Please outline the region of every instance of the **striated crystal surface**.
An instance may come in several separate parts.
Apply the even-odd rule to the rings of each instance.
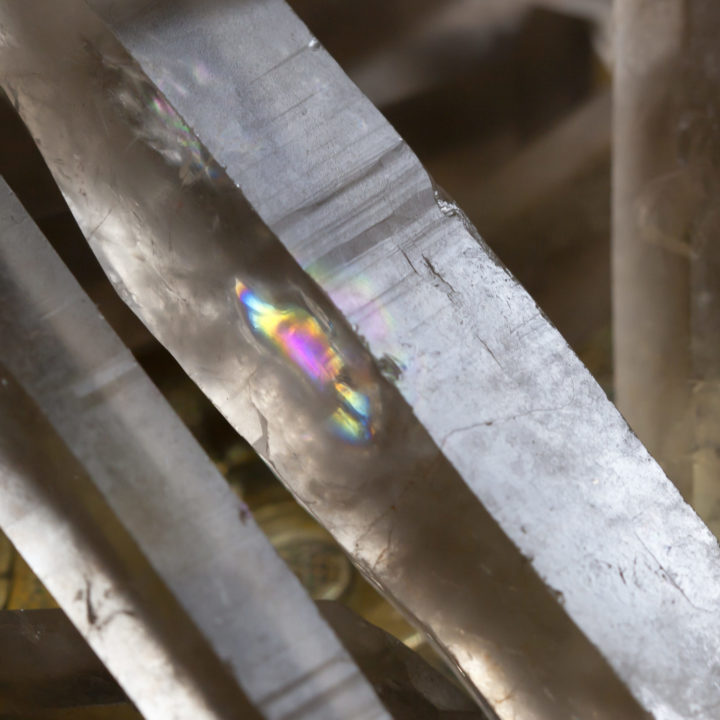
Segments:
[[[288,717],[331,720],[338,717],[385,720],[388,715],[358,669],[251,516],[103,318],[4,183],[0,180],[0,380],[0,525],[148,720],[215,720],[238,717],[277,719]]]
[[[708,679],[720,638],[713,615],[720,589],[718,545],[659,470],[580,363],[530,299],[477,238],[460,211],[439,196],[412,153],[280,1],[257,3],[92,3],[112,25],[133,59],[79,3],[63,2],[33,13],[33,3],[0,5],[8,41],[1,50],[3,82],[30,128],[99,260],[122,296],[300,500],[337,538],[365,574],[428,633],[500,718],[705,718],[718,690]]]

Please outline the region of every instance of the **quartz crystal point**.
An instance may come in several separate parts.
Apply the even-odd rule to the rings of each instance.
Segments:
[[[713,718],[720,695],[715,679],[719,642],[720,551],[714,538],[689,508],[534,302],[489,252],[454,204],[440,197],[412,152],[281,1],[90,2],[115,36],[78,2],[2,2],[2,82],[34,136],[98,258],[121,295],[238,430],[247,437],[294,494],[336,537],[364,573],[433,638],[468,684],[503,719]]]
[[[720,277],[720,126],[720,49],[717,40],[720,29],[720,4],[713,0],[623,0],[618,3],[617,74],[615,86],[614,309],[617,404],[646,445],[715,534],[720,536]]]
[[[0,440],[0,525],[147,720],[218,720],[268,718],[386,720],[389,715],[300,585],[201,449],[102,317],[0,179]]]

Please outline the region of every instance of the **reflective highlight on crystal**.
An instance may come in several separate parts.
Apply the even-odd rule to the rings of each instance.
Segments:
[[[192,179],[200,175],[206,175],[213,180],[218,174],[218,168],[207,158],[203,148],[190,128],[164,97],[156,93],[151,96],[148,105],[154,116],[161,123],[164,133],[160,132],[155,128],[155,137],[164,135],[162,148],[175,148],[172,152],[179,155],[177,163],[183,165],[188,176]],[[146,121],[146,127],[150,124]]]
[[[350,277],[343,277],[343,283],[328,289],[328,293],[336,306],[343,308],[353,322],[362,323],[364,336],[371,345],[382,348],[385,355],[390,358],[397,371],[389,373],[390,379],[394,380],[409,367],[407,355],[397,339],[397,323],[387,306],[378,299],[383,296],[383,290],[371,281],[369,277],[361,275]],[[320,260],[304,268],[317,283],[324,286],[333,273],[332,268]],[[385,369],[381,367],[384,375],[388,376]]]
[[[374,433],[371,404],[368,396],[352,386],[349,370],[340,352],[318,320],[305,309],[292,305],[280,307],[262,299],[239,279],[235,281],[235,293],[253,334],[269,344],[287,360],[291,362],[321,392],[331,393],[338,405],[330,414],[329,423],[332,430],[345,439],[354,443],[364,443],[369,441]]]
[[[188,184],[204,179],[214,181],[220,176],[220,169],[188,125],[160,92],[148,81],[146,77],[133,63],[104,54],[88,46],[90,53],[96,60],[103,73],[103,82],[112,104],[122,112],[138,138],[149,145],[163,156],[166,161],[179,168],[182,182]]]

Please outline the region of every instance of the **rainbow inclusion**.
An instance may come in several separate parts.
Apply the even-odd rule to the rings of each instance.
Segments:
[[[253,333],[268,343],[296,367],[321,391],[331,393],[337,405],[328,418],[329,426],[339,435],[352,443],[366,443],[373,437],[374,429],[371,420],[371,403],[369,397],[353,387],[349,378],[349,370],[340,353],[316,318],[304,309],[296,306],[278,307],[262,299],[240,280],[236,280],[235,293],[243,309]]]

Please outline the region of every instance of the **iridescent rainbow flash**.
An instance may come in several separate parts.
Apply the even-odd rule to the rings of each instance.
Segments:
[[[319,390],[332,391],[339,405],[331,414],[329,419],[332,429],[349,441],[360,443],[370,440],[374,432],[371,422],[371,403],[366,395],[353,388],[349,382],[347,368],[340,354],[316,318],[304,309],[294,306],[278,307],[263,300],[242,282],[237,280],[235,286],[235,293],[243,308],[250,326],[254,333],[269,343],[304,374]]]
[[[162,125],[170,137],[164,139],[165,154],[179,152],[179,161],[185,164],[192,177],[197,177],[204,175],[211,179],[216,178],[219,174],[217,166],[211,162],[199,141],[190,128],[165,98],[154,93],[149,100],[149,108]],[[168,152],[167,148],[175,148]]]

